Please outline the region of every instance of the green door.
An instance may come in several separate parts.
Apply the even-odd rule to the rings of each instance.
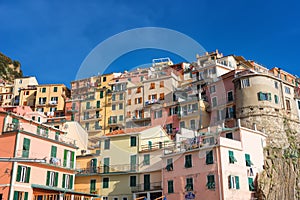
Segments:
[[[136,171],[136,170],[137,166],[136,168],[137,164],[137,156],[135,155],[131,155],[130,160],[130,170],[132,171]]]
[[[150,190],[150,174],[145,174],[144,177],[144,189],[145,191]]]
[[[97,159],[95,158],[91,160],[91,173],[96,173],[97,171]]]
[[[104,173],[109,173],[109,168],[110,158],[104,158],[104,166],[103,167]]]

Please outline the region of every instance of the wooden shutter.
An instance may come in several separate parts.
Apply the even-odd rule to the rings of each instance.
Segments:
[[[66,174],[63,174],[62,187],[63,188],[65,188],[65,186]]]
[[[47,171],[46,185],[49,186],[50,178],[50,171]]]
[[[56,158],[57,152],[57,147],[55,146],[51,146],[51,157]]]
[[[18,166],[17,171],[17,176],[16,181],[19,182],[21,177],[22,166]]]
[[[56,186],[57,188],[58,184],[58,172],[55,172],[55,181],[54,186]]]
[[[70,180],[69,185],[69,189],[73,189],[73,175],[70,175],[69,182]]]
[[[236,189],[240,189],[239,178],[238,176],[235,176],[236,188]]]
[[[71,152],[71,168],[75,168],[74,167],[75,162],[74,164],[75,157],[75,153],[73,152]]]
[[[26,178],[25,182],[28,183],[29,183],[30,177],[31,167],[27,167],[26,172]]]
[[[67,155],[68,151],[66,150],[64,150],[64,160],[63,165],[65,168],[67,164],[67,160],[65,159],[67,159]]]

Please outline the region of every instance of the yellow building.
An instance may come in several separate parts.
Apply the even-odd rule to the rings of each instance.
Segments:
[[[63,84],[47,84],[43,85],[39,85],[35,88],[37,88],[36,95],[36,99],[35,110],[40,112],[44,112],[47,116],[51,117],[55,116],[56,117],[63,116],[65,112],[64,110],[65,106],[65,102],[66,100],[70,95],[70,90]]]
[[[13,85],[12,85],[8,83],[3,82],[1,83],[0,84],[0,106],[10,106],[12,105],[13,95]]]
[[[38,83],[35,77],[24,77],[20,78],[16,78],[14,81],[13,98],[13,105],[22,105],[24,104],[19,104],[20,102],[21,90],[23,89],[35,87]]]
[[[30,106],[34,111],[36,104],[36,99],[37,87],[35,86],[28,86],[25,88],[21,88],[19,94],[19,105],[22,106]]]

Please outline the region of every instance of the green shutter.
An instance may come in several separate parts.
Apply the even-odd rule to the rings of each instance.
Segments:
[[[245,154],[246,166],[250,167],[252,163],[251,162],[250,155],[249,154]]]
[[[55,172],[55,185],[53,185],[57,187],[58,185],[58,172]]]
[[[24,196],[24,200],[28,200],[28,192],[25,192]]]
[[[268,93],[268,100],[271,101],[272,100],[271,95],[271,93]]]
[[[31,167],[27,167],[26,172],[26,178],[25,182],[28,183],[29,183],[30,177]]]
[[[168,193],[174,193],[173,183],[172,179],[171,181],[168,181]]]
[[[17,176],[16,181],[19,182],[21,177],[21,174],[22,166],[18,166],[17,172]]]
[[[100,101],[97,101],[97,108],[100,108]]]
[[[66,174],[63,174],[62,187],[63,188],[65,188],[65,184]]]
[[[236,189],[240,189],[239,178],[238,176],[235,176],[236,188]]]
[[[234,152],[229,150],[229,163],[233,163],[237,161],[234,156]]]
[[[96,181],[97,180],[93,179],[91,180],[90,181],[90,192],[94,192],[96,189]]]
[[[22,157],[24,157],[28,158],[29,156],[30,143],[30,139],[26,138],[24,138],[23,142],[23,146]]]
[[[19,200],[19,192],[18,191],[14,191],[14,195],[13,200]]]
[[[64,150],[64,157],[63,166],[66,167],[67,162],[66,158],[67,160],[67,155],[68,151],[66,150]]]
[[[248,178],[249,191],[254,191],[255,190],[253,182],[253,178]]]
[[[100,91],[100,98],[103,98],[103,91]]]
[[[56,158],[57,152],[57,147],[56,146],[52,146],[51,149],[51,157]]]
[[[208,151],[210,152],[206,152],[206,164],[213,164],[213,151]]]
[[[45,129],[46,137],[48,137],[49,129],[47,128]]]
[[[70,175],[70,177],[69,181],[70,181],[69,185],[69,189],[73,189],[73,175]]]
[[[40,128],[41,130],[40,126],[37,126],[37,134],[40,135]]]
[[[74,164],[75,157],[75,153],[73,152],[71,152],[71,168],[75,168],[74,167],[75,162]]]
[[[275,103],[278,104],[278,96],[276,95],[274,95]]]
[[[232,184],[232,176],[228,176],[228,181],[229,189],[231,189],[233,185]]]
[[[50,176],[50,171],[47,171],[46,185],[49,186]]]

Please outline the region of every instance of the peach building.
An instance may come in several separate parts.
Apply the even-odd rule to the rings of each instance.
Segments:
[[[212,200],[227,199],[250,199],[254,198],[256,174],[262,171],[264,162],[263,151],[266,135],[261,132],[241,127],[237,127],[229,129],[216,127],[203,130],[195,138],[183,138],[179,141],[171,148],[166,148],[163,157],[163,169],[162,173],[163,185],[163,193],[167,199],[208,199]]]
[[[51,199],[55,200],[68,199],[80,200],[84,197],[90,199],[91,195],[73,191],[76,158],[75,156],[76,146],[76,141],[69,137],[67,133],[51,126],[43,124],[39,122],[13,113],[3,112],[0,112],[0,126],[1,132],[0,139],[1,157],[4,161],[0,163],[0,173],[4,175],[0,180],[0,193],[3,199],[7,199],[11,200],[16,199],[28,200],[31,199],[40,200]]]

